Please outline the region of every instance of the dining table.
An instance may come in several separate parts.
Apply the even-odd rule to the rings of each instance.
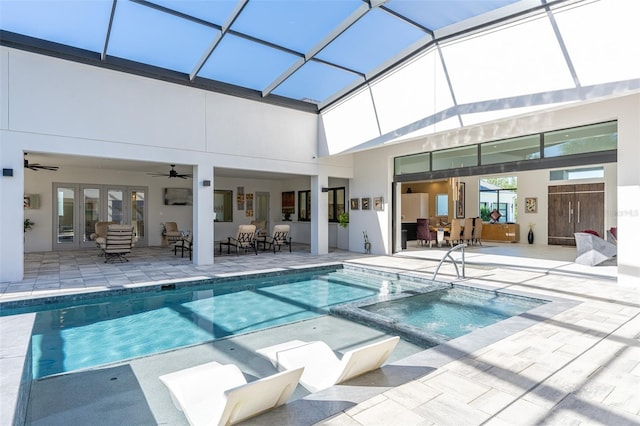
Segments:
[[[451,230],[451,226],[452,225],[448,224],[447,225],[435,226],[431,226],[429,227],[431,231],[436,233],[436,240],[438,247],[441,247],[444,240],[445,233],[446,234],[450,234]],[[460,230],[461,228],[461,234],[464,230],[464,225],[461,225]]]

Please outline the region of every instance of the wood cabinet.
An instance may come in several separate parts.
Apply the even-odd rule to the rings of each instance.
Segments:
[[[519,242],[519,224],[504,224],[498,223],[494,224],[488,223],[483,223],[482,230],[482,240],[490,241],[513,242]]]
[[[410,194],[401,194],[401,208],[402,222],[416,222],[417,218],[429,218],[428,202],[429,198],[429,193],[410,193]]]
[[[594,230],[604,237],[604,183],[596,184],[558,185],[548,187],[548,245],[575,245],[574,233],[585,230]]]

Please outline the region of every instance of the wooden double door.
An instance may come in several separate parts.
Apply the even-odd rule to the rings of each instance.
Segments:
[[[582,184],[549,186],[548,191],[548,245],[575,245],[574,232],[579,232],[585,230],[594,230],[604,237],[604,183]]]

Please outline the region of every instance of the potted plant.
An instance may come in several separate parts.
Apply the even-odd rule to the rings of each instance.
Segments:
[[[349,222],[349,214],[348,212],[344,212],[338,215],[338,221],[340,226],[344,228],[346,228]]]
[[[28,218],[25,218],[24,221],[24,231],[26,234],[27,230],[32,230],[33,225],[35,225],[35,223]]]

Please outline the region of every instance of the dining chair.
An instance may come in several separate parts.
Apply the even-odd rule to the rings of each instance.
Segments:
[[[475,244],[476,242],[480,245],[482,245],[481,238],[482,240],[482,234],[483,222],[481,218],[477,217],[474,222],[474,225],[473,240]]]
[[[472,218],[465,218],[464,223],[464,228],[462,232],[462,236],[460,240],[465,241],[469,244],[471,244],[473,240],[474,223],[474,219]]]
[[[455,242],[460,242],[461,240],[462,227],[461,220],[457,219],[453,219],[451,223],[451,229],[449,235],[445,235],[445,241],[448,241],[451,247],[453,247]]]

